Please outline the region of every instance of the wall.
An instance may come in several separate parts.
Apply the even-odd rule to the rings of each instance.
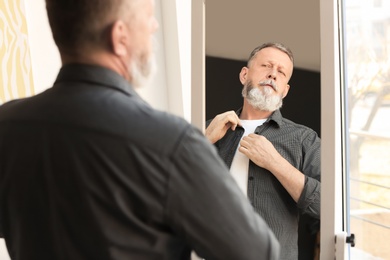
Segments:
[[[31,52],[32,63],[34,79],[34,92],[37,94],[52,86],[53,83],[61,66],[61,62],[59,53],[54,43],[48,22],[45,7],[45,0],[36,0],[34,1],[25,1],[28,30],[29,32],[29,41]]]
[[[11,1],[0,1],[0,60],[1,64],[0,79],[0,104],[12,99],[27,96],[33,94],[33,76],[28,42],[27,25],[25,14],[24,2],[20,0],[15,0]]]

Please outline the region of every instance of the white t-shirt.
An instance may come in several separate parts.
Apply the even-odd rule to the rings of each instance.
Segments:
[[[230,168],[230,172],[240,188],[244,193],[247,197],[248,172],[249,166],[249,160],[247,156],[238,151],[239,145],[238,146],[233,159],[232,164]],[[240,120],[242,126],[245,130],[243,137],[255,132],[256,127],[262,125],[267,119],[262,119],[258,120]]]

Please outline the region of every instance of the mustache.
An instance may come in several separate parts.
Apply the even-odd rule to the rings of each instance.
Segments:
[[[270,86],[276,91],[278,90],[278,86],[276,84],[273,80],[265,80],[267,81],[263,81],[259,82],[259,85],[262,86]]]

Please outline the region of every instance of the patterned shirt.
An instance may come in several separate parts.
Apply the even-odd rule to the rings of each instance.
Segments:
[[[255,133],[266,137],[274,146],[279,153],[291,164],[305,175],[305,186],[297,204],[285,189],[272,173],[265,169],[258,166],[250,160],[248,175],[248,198],[255,209],[266,221],[277,237],[281,245],[281,260],[294,260],[298,259],[298,223],[300,214],[306,214],[317,219],[320,219],[320,139],[315,131],[305,126],[293,122],[287,119],[283,118],[281,113],[278,109],[270,116],[264,124],[256,128]],[[236,149],[244,132],[243,127],[237,126],[235,131],[229,129],[225,136],[215,144],[221,157],[230,169]],[[236,114],[241,114],[241,108]]]

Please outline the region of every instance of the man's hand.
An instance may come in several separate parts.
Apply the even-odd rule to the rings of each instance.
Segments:
[[[263,168],[267,169],[271,171],[278,165],[282,158],[281,156],[274,147],[272,143],[268,139],[263,136],[255,134],[250,134],[247,136],[243,137],[240,143],[239,151],[246,155],[247,157],[257,165]]]
[[[214,118],[206,129],[205,132],[205,136],[209,139],[211,143],[214,143],[221,139],[226,133],[229,128],[233,130],[234,131],[235,130],[237,125],[240,125],[240,120],[237,115],[234,111],[228,111],[226,112],[218,115]]]
[[[293,166],[284,158],[280,154],[266,137],[255,134],[250,134],[247,136],[243,137],[240,143],[239,151],[246,155],[247,157],[257,165],[270,171],[279,181],[295,201],[297,202],[301,195],[304,185],[305,178],[303,174]]]

